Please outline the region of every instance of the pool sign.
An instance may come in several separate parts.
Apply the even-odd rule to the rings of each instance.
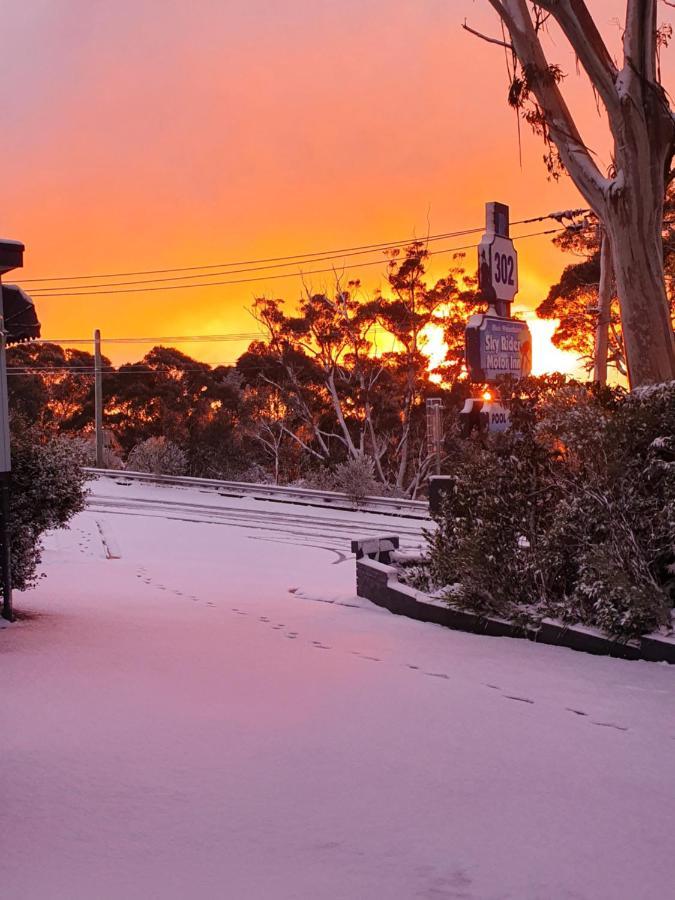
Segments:
[[[471,382],[494,382],[507,375],[516,378],[527,376],[531,373],[532,355],[531,335],[527,325],[524,321],[493,316],[485,314],[470,317],[465,331],[466,341],[466,363]]]
[[[489,401],[484,403],[482,410],[483,414],[487,417],[487,427],[490,432],[505,432],[510,428],[511,420],[510,411],[507,406],[498,401]]]
[[[513,242],[509,236],[509,206],[495,202],[491,202],[486,205],[486,231],[481,240],[478,249],[478,267],[479,287],[482,296],[489,305],[495,307],[495,312],[500,316],[509,317],[509,306],[518,291],[518,265],[517,254]]]
[[[467,438],[474,430],[480,432],[506,432],[511,426],[511,415],[508,406],[499,400],[488,399],[484,398],[470,398],[466,400],[464,406],[459,415],[461,432]]]

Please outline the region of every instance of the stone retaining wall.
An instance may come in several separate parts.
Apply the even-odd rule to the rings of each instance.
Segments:
[[[367,550],[357,541],[352,541],[352,550],[357,554],[356,571],[357,591],[358,595],[393,613],[463,631],[494,636],[524,638],[541,643],[562,646],[581,651],[633,660],[664,661],[675,665],[675,642],[650,636],[625,642],[611,639],[579,626],[567,627],[544,620],[538,628],[524,628],[495,617],[486,617],[470,612],[450,607],[400,582],[395,568],[388,564],[391,551],[398,546],[398,539],[388,536],[381,539],[368,538]]]

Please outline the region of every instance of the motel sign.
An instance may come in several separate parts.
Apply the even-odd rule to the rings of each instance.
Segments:
[[[506,375],[518,378],[530,375],[532,363],[531,335],[527,324],[522,321],[483,314],[472,316],[467,323],[466,332],[466,363],[472,382],[491,383]]]

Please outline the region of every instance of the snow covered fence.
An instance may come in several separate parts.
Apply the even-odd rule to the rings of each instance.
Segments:
[[[392,536],[352,541],[352,550],[356,555],[356,571],[357,595],[397,615],[403,615],[419,621],[434,623],[457,630],[486,635],[528,639],[540,643],[561,646],[598,655],[606,655],[625,659],[675,663],[675,638],[648,636],[625,642],[614,640],[594,629],[581,626],[565,626],[550,620],[543,620],[538,628],[522,627],[496,617],[484,617],[472,612],[451,607],[442,600],[430,596],[399,582],[397,570],[386,561],[374,557],[392,553]]]
[[[120,483],[129,482],[136,482],[171,485],[179,487],[195,487],[200,489],[213,490],[239,498],[246,496],[257,499],[350,510],[355,510],[354,504],[345,493],[302,488],[301,487],[228,481],[184,476],[173,476],[134,471],[88,468],[84,470],[93,477],[108,477]],[[421,519],[428,519],[428,502],[399,498],[375,496],[360,500],[358,506],[359,511]]]

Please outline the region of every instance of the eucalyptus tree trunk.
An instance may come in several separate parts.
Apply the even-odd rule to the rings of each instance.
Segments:
[[[526,0],[489,0],[509,30],[512,49],[520,64],[526,89],[536,97],[535,117],[546,138],[554,144],[562,164],[609,234],[631,387],[675,378],[675,344],[664,280],[662,236],[664,193],[675,145],[675,124],[666,94],[658,80],[656,0],[627,0],[621,69],[614,62],[583,0],[541,0],[530,7]],[[560,72],[548,64],[540,39],[543,11],[556,20],[590,79],[600,103],[605,107],[614,145],[613,172],[604,176],[583,140],[559,88]]]

